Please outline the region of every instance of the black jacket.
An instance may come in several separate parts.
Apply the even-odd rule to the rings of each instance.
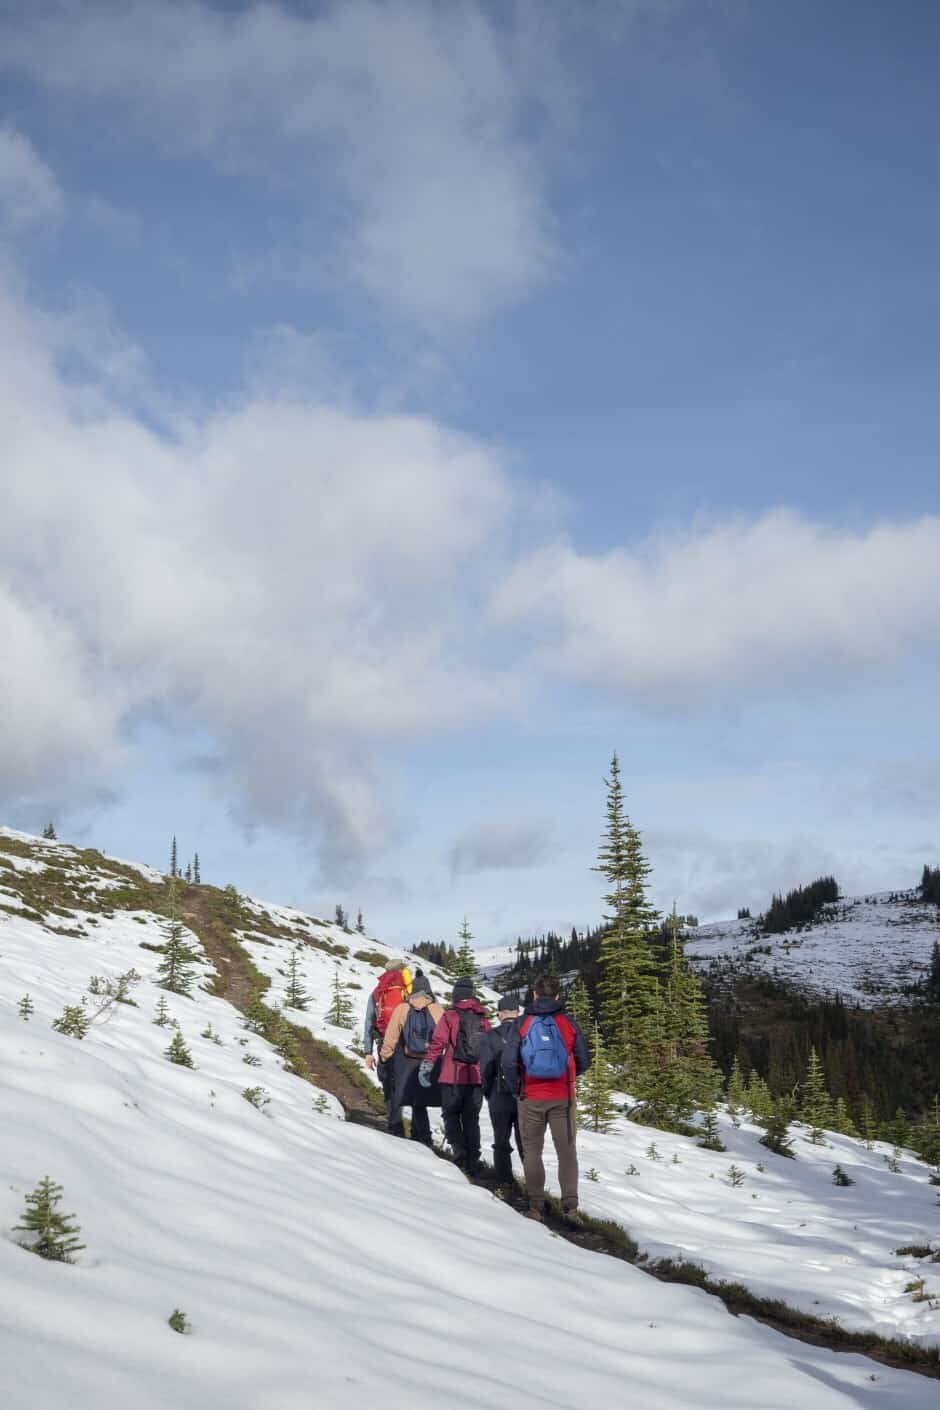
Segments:
[[[515,1024],[514,1020],[498,1025],[483,1035],[480,1056],[480,1064],[483,1092],[491,1106],[509,1109],[514,1109],[516,1104],[515,1096],[507,1088],[501,1073],[501,1063],[505,1043]]]
[[[561,1000],[541,997],[526,1007],[524,1017],[514,1021],[506,1035],[501,1058],[502,1071],[506,1086],[514,1093],[518,1094],[521,1084],[520,1050],[521,1042],[521,1029],[524,1018],[533,1015],[552,1015],[564,1013],[564,1017],[574,1031],[574,1042],[572,1050],[576,1075],[580,1075],[591,1066],[592,1058],[586,1039],[577,1021],[569,1014],[564,1012],[564,1005]]]

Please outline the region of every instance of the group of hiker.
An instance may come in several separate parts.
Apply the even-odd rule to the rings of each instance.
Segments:
[[[404,1108],[411,1109],[410,1139],[432,1146],[429,1108],[441,1108],[445,1133],[455,1164],[472,1179],[482,1172],[480,1120],[483,1098],[487,1100],[493,1133],[493,1177],[504,1196],[514,1189],[512,1166],[513,1140],[522,1160],[529,1218],[542,1221],[545,1207],[544,1139],[549,1131],[556,1151],[564,1217],[569,1224],[579,1225],[575,1081],[592,1063],[588,1045],[576,1020],[564,1011],[559,980],[551,974],[538,977],[525,1006],[514,992],[502,995],[497,1004],[497,1025],[492,1026],[470,979],[457,979],[447,1009],[437,1001],[428,978],[418,969],[413,976],[402,961],[390,961],[369,1000],[363,1029],[367,1065],[375,1070],[384,1092],[390,1134],[405,1137]]]

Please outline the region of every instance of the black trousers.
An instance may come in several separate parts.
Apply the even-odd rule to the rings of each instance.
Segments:
[[[398,1136],[404,1136],[404,1126],[400,1106],[396,1109],[393,1105],[394,1099],[394,1071],[392,1062],[384,1062],[379,1058],[376,1065],[376,1072],[382,1088],[388,1120],[388,1133]]]
[[[515,1101],[510,1104],[505,1098],[488,1102],[494,1138],[493,1151],[494,1174],[499,1185],[511,1185],[513,1180],[512,1167],[512,1139],[515,1135],[517,1151],[522,1159],[522,1144],[519,1129],[517,1107]]]
[[[441,1089],[443,1118],[446,1136],[456,1163],[463,1168],[471,1170],[478,1165],[480,1157],[480,1133],[479,1116],[482,1105],[482,1088],[478,1085],[441,1083]]]
[[[430,1147],[432,1143],[431,1129],[428,1108],[421,1106],[413,1106],[412,1110],[410,1135],[412,1140],[417,1141]]]

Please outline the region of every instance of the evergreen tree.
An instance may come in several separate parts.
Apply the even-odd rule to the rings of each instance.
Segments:
[[[746,1104],[758,1125],[762,1123],[762,1119],[772,1113],[774,1106],[774,1101],[767,1083],[753,1068],[747,1084]]]
[[[847,1187],[856,1183],[844,1170],[839,1163],[834,1168],[832,1178],[832,1183],[837,1186]]]
[[[198,885],[201,884],[201,880],[200,859],[197,851],[194,856],[192,870],[192,877],[194,884]]]
[[[86,1036],[90,1023],[89,1018],[84,1008],[80,1005],[68,1006],[64,1008],[62,1015],[52,1023],[52,1028],[60,1033],[81,1040]]]
[[[713,1107],[705,1111],[698,1141],[698,1145],[702,1148],[714,1151],[725,1151],[726,1147],[721,1140],[717,1117]]]
[[[578,1081],[578,1097],[581,1125],[596,1132],[607,1132],[616,1116],[616,1110],[612,1098],[613,1078],[599,1026],[595,1021],[592,1038],[593,1056],[592,1066]]]
[[[931,1166],[940,1167],[940,1098],[935,1094],[931,1109],[924,1114],[918,1126],[914,1143],[914,1148],[919,1159]]]
[[[742,1110],[747,1106],[747,1093],[742,1073],[739,1059],[736,1054],[733,1061],[727,1085],[727,1105],[729,1113],[733,1119],[737,1118]]]
[[[811,1047],[807,1068],[801,1087],[800,1119],[810,1127],[809,1141],[814,1144],[824,1144],[824,1127],[829,1123],[832,1103],[826,1086],[824,1073],[815,1048]]]
[[[922,986],[924,997],[927,1003],[940,1005],[940,942],[935,941],[933,945],[929,967]],[[937,872],[937,888],[940,893],[940,872]],[[940,904],[940,895],[937,896],[938,902]]]
[[[43,829],[42,833],[42,837],[47,840],[57,840],[57,836],[55,828],[52,822],[50,820]]]
[[[333,995],[330,1007],[325,1017],[327,1022],[337,1027],[350,1028],[354,1026],[353,1008],[345,988],[340,979],[339,966],[334,967]]]
[[[897,1148],[908,1148],[911,1143],[911,1133],[909,1124],[902,1108],[898,1107],[892,1120],[887,1126],[886,1131],[887,1137]]]
[[[171,1022],[171,1017],[167,1000],[165,995],[161,994],[156,1006],[152,1022],[157,1026],[168,1026]]]
[[[179,876],[178,867],[178,860],[177,839],[175,833],[172,838],[170,860],[170,873],[171,878],[175,878]]]
[[[764,1134],[760,1139],[760,1143],[776,1154],[790,1158],[794,1158],[789,1130],[791,1114],[784,1102],[772,1102],[763,1115],[757,1118],[758,1122],[764,1129]]]
[[[859,1133],[867,1149],[872,1149],[873,1143],[877,1136],[877,1119],[870,1099],[866,1092],[862,1098],[859,1116]]]
[[[593,1009],[588,991],[583,979],[580,974],[567,991],[565,998],[565,1011],[573,1017],[590,1040],[595,1024]]]
[[[840,1096],[835,1103],[832,1119],[833,1129],[840,1134],[856,1138],[859,1136],[859,1132],[849,1112],[844,1098]]]
[[[17,1006],[19,1015],[24,1021],[28,1021],[34,1012],[34,1006],[30,995],[27,992],[19,1001]]]
[[[598,960],[600,976],[598,990],[601,1027],[613,1061],[624,1066],[626,1079],[634,1095],[644,1099],[649,1081],[658,1069],[657,1059],[663,1039],[662,997],[648,935],[658,916],[647,897],[647,882],[651,870],[643,855],[640,834],[625,813],[619,759],[613,754],[607,788],[606,825],[595,870],[605,878],[606,930],[601,941]]]
[[[186,868],[184,874],[184,878],[188,885],[192,880],[192,868],[190,863],[187,863]]]
[[[341,903],[335,906],[335,925],[340,928],[348,931],[348,917]]]
[[[475,953],[472,944],[472,934],[470,930],[468,919],[465,917],[458,935],[461,942],[456,952],[452,973],[457,978],[466,978],[477,984],[477,966]]]
[[[190,1068],[195,1067],[191,1054],[186,1046],[180,1031],[176,1030],[169,1046],[165,1049],[164,1054],[170,1062]]]
[[[177,892],[175,886],[171,892],[167,918],[163,923],[165,938],[161,960],[157,969],[157,981],[161,987],[184,996],[189,995],[196,978],[196,969],[199,958],[198,952],[188,945],[185,938],[185,929],[181,917]]]
[[[360,907],[357,914],[357,919],[355,928],[357,933],[364,936],[366,933],[362,911]]]
[[[34,1191],[25,1197],[26,1207],[22,1223],[16,1226],[14,1232],[23,1232],[33,1236],[33,1242],[24,1246],[44,1259],[62,1262],[72,1262],[74,1254],[86,1247],[78,1242],[79,1227],[70,1222],[75,1216],[62,1214],[58,1209],[64,1189],[46,1176],[40,1182]]]
[[[285,1001],[289,1007],[301,1010],[305,1009],[309,1000],[309,995],[303,985],[300,970],[300,945],[292,949],[288,965],[288,981],[285,997]]]
[[[721,1085],[721,1075],[709,1052],[709,1036],[706,1004],[700,982],[685,960],[680,920],[674,904],[670,922],[670,940],[668,960],[663,982],[663,1026],[664,1046],[660,1053],[660,1072],[671,1070],[673,1094],[670,1116],[674,1122],[684,1122],[698,1109],[707,1110],[715,1105]]]

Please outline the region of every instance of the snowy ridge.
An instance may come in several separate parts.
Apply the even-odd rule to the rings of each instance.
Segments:
[[[770,973],[812,995],[840,995],[848,1002],[869,1006],[907,1001],[904,990],[924,977],[933,944],[940,939],[940,910],[921,901],[916,891],[902,891],[844,900],[826,906],[819,922],[813,926],[776,935],[762,935],[754,921],[747,919],[703,925],[688,932],[687,955],[694,964],[719,970],[728,964],[738,972]]]
[[[658,1283],[638,1269],[573,1247],[519,1217],[424,1149],[339,1120],[336,1104],[284,1069],[276,1053],[225,1001],[197,988],[191,998],[166,997],[196,1068],[175,1067],[162,1055],[173,1030],[153,1024],[159,919],[146,911],[93,910],[34,919],[10,902],[31,873],[0,864],[0,1327],[4,1410],[289,1410],[350,1410],[375,1403],[392,1410],[498,1403],[515,1384],[534,1406],[576,1410],[635,1403],[647,1410],[845,1410],[925,1410],[937,1400],[932,1382],[788,1340],[744,1318],[734,1319],[708,1294]],[[585,1204],[624,1220],[654,1251],[682,1244],[704,1261],[725,1243],[761,1287],[781,1286],[764,1266],[777,1243],[796,1286],[794,1247],[829,1261],[835,1282],[852,1234],[833,1244],[836,1219],[870,1228],[879,1228],[879,1247],[928,1226],[926,1174],[904,1170],[890,1223],[876,1176],[880,1153],[844,1148],[773,1167],[755,1216],[750,1186],[726,1190],[707,1178],[710,1168],[752,1164],[757,1148],[750,1128],[732,1134],[741,1145],[722,1157],[623,1123],[609,1136],[584,1136]],[[377,964],[354,958],[361,939],[287,909],[253,904],[292,935],[258,934],[249,942],[254,959],[281,986],[297,929],[350,953],[303,946],[304,975],[315,995],[305,1018],[317,1034],[349,1045],[353,1030],[327,1031],[321,1017],[337,962],[360,1017]],[[28,1191],[46,1174],[63,1184],[86,1246],[75,1267],[46,1263],[17,1247],[13,1233]],[[77,1004],[92,974],[114,978],[134,967],[143,977],[130,993],[137,1006],[111,1005],[80,1042],[50,1028],[65,1003]],[[824,1167],[837,1157],[871,1169],[853,1190],[827,1192]],[[926,1338],[930,1328],[892,1314],[884,1323]],[[178,1336],[166,1323],[177,1307],[187,1314],[193,1334]],[[861,1293],[864,1269],[843,1282],[846,1304]],[[257,1084],[270,1098],[260,1111],[241,1096]],[[666,1159],[646,1162],[641,1149],[653,1138]],[[795,1233],[812,1202],[819,1226]],[[614,1176],[631,1159],[643,1168],[640,1178]],[[28,991],[35,1012],[24,1022],[16,1005]],[[872,1325],[875,1296],[864,1303],[859,1325]],[[95,870],[87,855],[71,853],[76,869]],[[69,849],[60,846],[52,858],[69,866]],[[683,1164],[669,1165],[674,1143]],[[362,952],[385,950],[367,939]]]

